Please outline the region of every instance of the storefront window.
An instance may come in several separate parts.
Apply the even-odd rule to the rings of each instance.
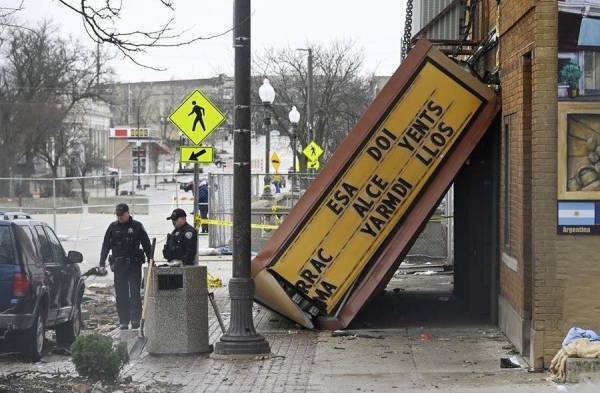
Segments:
[[[589,90],[593,91],[590,93],[594,93],[593,90],[600,90],[600,52],[585,51],[584,56],[584,87],[586,91],[586,95],[589,95]]]

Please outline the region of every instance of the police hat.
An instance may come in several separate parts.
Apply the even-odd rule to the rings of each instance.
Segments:
[[[117,205],[115,209],[115,213],[118,215],[120,215],[126,212],[129,212],[129,208],[127,204],[123,203],[121,203]]]
[[[175,220],[180,217],[186,217],[187,215],[185,211],[182,209],[178,208],[174,210],[173,210],[172,214],[168,217],[167,216],[167,220]]]

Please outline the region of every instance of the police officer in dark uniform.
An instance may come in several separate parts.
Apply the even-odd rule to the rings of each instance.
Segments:
[[[150,261],[151,255],[151,244],[148,236],[142,224],[130,216],[128,206],[123,203],[117,205],[115,211],[118,220],[110,224],[105,234],[100,257],[100,269],[105,270],[105,262],[110,250],[113,252],[109,258],[111,269],[114,273],[114,280],[117,308],[121,330],[128,330],[130,321],[133,329],[139,328],[142,308],[140,291],[141,283],[141,266],[145,261],[144,253]]]
[[[194,265],[197,249],[198,234],[194,227],[187,223],[186,214],[184,210],[178,208],[174,210],[167,220],[171,220],[175,228],[167,237],[167,241],[163,249],[163,256],[170,262],[180,261],[184,265]]]

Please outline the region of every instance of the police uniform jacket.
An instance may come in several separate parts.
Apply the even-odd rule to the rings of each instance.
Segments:
[[[167,242],[163,249],[163,255],[168,261],[177,260],[181,260],[184,265],[192,265],[194,262],[197,249],[197,231],[190,225],[187,222],[184,226],[178,229],[176,228],[168,235]]]
[[[105,266],[105,261],[110,250],[112,250],[112,255],[114,259],[125,258],[140,263],[144,263],[144,254],[151,259],[151,244],[148,235],[140,222],[134,220],[130,217],[129,221],[121,224],[118,220],[110,224],[105,234],[101,251],[100,266]]]

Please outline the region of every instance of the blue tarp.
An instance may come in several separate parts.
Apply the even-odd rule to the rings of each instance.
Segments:
[[[587,18],[585,17],[582,19],[578,41],[578,45],[583,46],[600,46],[600,19]]]
[[[587,330],[577,327],[572,327],[568,332],[562,344],[564,347],[576,339],[585,338],[591,341],[600,341],[600,336],[595,332],[591,330]]]

